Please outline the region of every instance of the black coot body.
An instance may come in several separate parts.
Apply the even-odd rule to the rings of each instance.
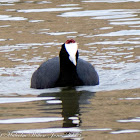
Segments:
[[[57,57],[50,59],[42,64],[41,65],[33,74],[31,80],[31,88],[41,89],[48,88],[58,87],[73,86],[92,85],[98,85],[99,83],[99,77],[94,67],[89,63],[79,58],[78,57],[78,48],[76,45],[78,44],[73,40],[67,40],[66,43],[63,44],[60,52],[59,57]],[[74,51],[71,49],[75,49]]]

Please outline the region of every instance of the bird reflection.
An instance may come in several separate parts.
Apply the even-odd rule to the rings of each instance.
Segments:
[[[75,92],[74,90],[66,90],[68,89],[64,90],[60,93],[60,99],[62,102],[62,117],[64,118],[63,127],[75,127],[80,126],[81,121],[80,116],[80,109],[79,104],[80,94]]]
[[[56,99],[61,101],[62,110],[61,114],[64,119],[63,122],[63,126],[61,127],[65,128],[74,127],[78,127],[80,126],[82,122],[81,118],[82,112],[82,107],[79,106],[82,104],[89,104],[88,98],[89,100],[93,95],[94,97],[94,93],[93,92],[83,91],[76,91],[76,89],[74,88],[62,88],[61,92],[55,93],[43,93],[38,96],[41,97],[55,97],[55,101]],[[57,102],[56,105],[58,105]],[[49,105],[48,103],[47,105]],[[54,103],[53,104],[54,106]],[[51,107],[51,104],[50,105]]]

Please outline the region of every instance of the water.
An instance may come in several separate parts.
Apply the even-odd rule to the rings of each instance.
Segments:
[[[32,139],[36,138],[65,139],[115,139],[134,139],[136,140],[140,138],[140,112],[139,110],[140,90],[140,22],[139,9],[140,5],[139,0],[89,0],[73,1],[59,0],[61,1],[52,0],[45,1],[39,0],[32,1],[26,0],[0,0],[0,61],[0,106],[1,110],[0,117],[0,137],[8,139],[13,138],[21,138]],[[94,65],[99,74],[100,82],[100,86],[88,86],[76,87],[71,89],[65,88],[55,88],[39,90],[30,88],[30,79],[32,74],[39,65],[46,60],[53,57],[58,56],[62,44],[69,38],[75,39],[79,44],[79,49],[80,57]]]

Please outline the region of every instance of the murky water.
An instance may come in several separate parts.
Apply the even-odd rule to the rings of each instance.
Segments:
[[[36,0],[32,1],[26,0],[0,0],[0,88],[0,106],[1,110],[0,117],[0,137],[8,139],[17,137],[21,139],[26,137],[26,139],[42,138],[59,139],[116,139],[136,140],[140,138],[140,113],[139,109],[140,101],[140,17],[140,0],[82,0],[76,1],[70,0]],[[61,44],[70,38],[75,39],[79,44],[80,57],[88,61],[96,67],[100,77],[100,86],[90,86],[77,87],[73,89],[61,88],[57,88],[38,90],[30,88],[30,78],[35,69],[44,61],[55,56],[58,56]]]

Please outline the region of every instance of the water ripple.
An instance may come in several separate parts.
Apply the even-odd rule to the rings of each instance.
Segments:
[[[35,133],[41,133],[39,134],[46,133],[55,133],[70,132],[75,132],[90,131],[109,131],[113,129],[108,128],[104,128],[90,129],[83,129],[72,127],[69,128],[54,128],[40,129],[25,130],[21,130],[13,131],[13,133],[22,133],[26,134]]]
[[[73,34],[78,33],[76,32],[49,32],[51,33],[47,32],[41,32],[38,34],[45,34],[57,36],[60,35]]]
[[[140,122],[140,117],[135,117],[137,118],[134,118],[126,120],[117,120],[117,122],[125,123],[134,122]]]
[[[21,0],[0,0],[0,2],[5,3],[10,3],[19,2]]]
[[[0,124],[12,124],[27,123],[45,123],[46,122],[59,121],[64,119],[60,117],[42,117],[40,118],[20,118],[14,119],[0,120]]]
[[[121,31],[111,32],[103,34],[93,35],[96,36],[129,36],[133,35],[131,36],[136,35],[140,35],[140,30],[119,30]]]
[[[140,132],[140,130],[136,130],[132,129],[133,130],[121,130],[110,132],[112,134],[121,134],[132,133],[136,133]]]
[[[101,45],[99,44],[104,45],[113,45],[126,44],[140,44],[140,41],[105,41],[103,42],[96,42],[85,44],[87,46],[96,45],[98,44]],[[115,49],[115,47],[112,48]],[[98,36],[100,36],[99,34]],[[105,47],[105,49],[106,49],[106,48]]]
[[[140,10],[138,9],[108,9],[106,10],[87,10],[83,11],[67,12],[63,13],[60,15],[58,16],[67,17],[82,17],[89,16],[94,18],[92,19],[109,19],[120,18],[129,17],[133,17],[138,16],[135,14],[140,12]]]
[[[35,101],[46,100],[50,100],[55,98],[53,97],[27,97],[29,98],[24,97],[20,98],[21,97],[18,97],[14,98],[0,98],[0,104],[7,103],[15,103],[28,102]],[[1,124],[3,122],[1,121],[0,121]]]
[[[17,10],[17,12],[29,13],[36,12],[51,12],[64,11],[68,11],[78,9],[83,9],[80,7],[71,7],[67,8],[52,8],[38,9],[27,9]]]
[[[9,20],[10,21],[20,21],[27,20],[27,18],[21,17],[14,17],[10,15],[0,15],[0,20],[5,21]]]
[[[139,2],[140,0],[85,0],[81,2],[85,2],[87,3],[91,2],[102,3],[106,2],[107,3],[118,3],[131,2]]]

